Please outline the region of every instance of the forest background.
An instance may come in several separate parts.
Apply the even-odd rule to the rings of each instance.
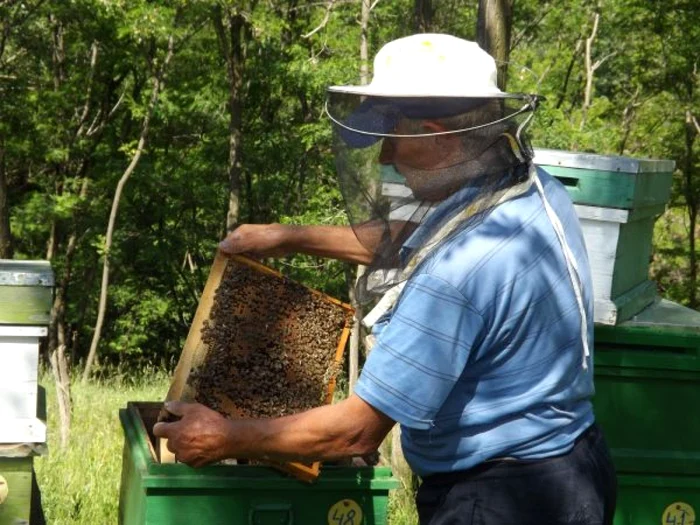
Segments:
[[[336,182],[331,146],[331,127],[323,112],[326,86],[358,82],[369,65],[359,57],[372,57],[384,42],[419,31],[448,33],[476,40],[478,3],[474,0],[366,0],[363,20],[360,0],[235,0],[0,0],[0,258],[51,260],[57,284],[44,358],[64,386],[77,372],[100,377],[115,369],[173,368],[181,350],[218,243],[235,224],[265,222],[343,224],[346,220]],[[535,147],[672,160],[676,162],[671,203],[656,227],[652,274],[663,296],[691,307],[698,307],[696,227],[700,194],[700,123],[700,45],[700,3],[693,0],[519,0],[512,5],[507,90],[540,93],[545,99],[530,130]],[[302,255],[269,262],[291,277],[346,301],[356,271],[341,263]]]

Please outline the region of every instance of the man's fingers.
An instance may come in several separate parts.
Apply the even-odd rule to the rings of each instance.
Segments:
[[[239,227],[228,234],[219,244],[219,249],[222,253],[231,255],[245,252],[248,247],[245,240],[246,236],[241,233],[240,228],[245,228],[245,225]]]
[[[170,401],[163,404],[166,411],[176,417],[178,420],[193,410],[196,410],[196,407],[201,406],[197,403],[188,403],[177,401]],[[171,433],[173,432],[174,425],[178,424],[178,421],[162,422],[155,423],[153,430],[154,436],[169,438]]]
[[[153,433],[155,437],[162,438],[169,438],[169,429],[171,424],[169,423],[158,422],[154,425],[153,429]]]

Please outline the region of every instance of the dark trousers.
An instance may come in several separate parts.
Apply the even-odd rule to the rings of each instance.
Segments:
[[[565,455],[542,460],[524,461],[490,461],[466,471],[434,475],[425,478],[418,491],[416,501],[421,525],[612,525],[617,492],[616,476],[607,445],[599,428],[594,424],[578,438],[572,451]]]

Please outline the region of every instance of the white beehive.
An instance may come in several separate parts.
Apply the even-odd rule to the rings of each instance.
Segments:
[[[38,372],[39,342],[41,337],[45,337],[48,330],[44,327],[20,326],[0,326],[0,443],[42,442],[46,440],[46,423],[37,418]]]
[[[44,261],[28,261],[0,260],[0,444],[17,443],[44,443],[46,439],[46,424],[38,415],[38,373],[40,340],[46,336],[52,297],[53,276],[49,263]]]
[[[669,198],[674,162],[666,160],[636,159],[625,157],[540,149],[535,151],[534,163],[561,181],[569,192],[581,223],[591,269],[594,289],[594,319],[596,323],[613,325],[630,318],[652,303],[657,295],[655,283],[649,280],[649,267],[652,250],[652,237],[655,220],[664,212]]]

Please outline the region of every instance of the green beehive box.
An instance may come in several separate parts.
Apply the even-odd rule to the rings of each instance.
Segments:
[[[0,525],[13,525],[45,523],[39,490],[33,468],[34,457],[45,454],[47,450],[45,442],[35,443],[8,443],[0,442]],[[46,394],[43,387],[39,387],[36,415],[38,421],[46,421]],[[0,431],[8,424],[8,420],[0,421]]]
[[[604,430],[618,471],[627,474],[663,474],[700,476],[700,419],[696,416],[700,403],[700,313],[667,300],[659,300],[633,318],[617,326],[596,326],[594,364],[596,392],[593,402],[597,419]]]
[[[0,324],[45,326],[49,324],[49,320],[53,294],[54,278],[50,263],[46,261],[28,261],[0,259]]]
[[[614,525],[693,525],[698,523],[697,519],[700,515],[700,478],[693,476],[662,476],[628,475],[618,475],[618,494]]]
[[[28,524],[30,519],[32,492],[32,466],[33,458],[29,456],[25,457],[2,457],[2,447],[0,447],[0,525],[7,525]]]
[[[572,199],[582,227],[592,273],[594,292],[594,319],[598,324],[615,325],[631,317],[653,302],[656,297],[656,286],[648,278],[654,223],[663,212],[669,199],[675,162],[667,160],[641,159],[542,149],[536,149],[533,162],[562,182]]]
[[[160,403],[130,403],[119,414],[125,437],[119,507],[119,523],[125,525],[190,525],[194,523],[237,525],[312,525],[320,524],[365,525],[382,525],[386,523],[389,490],[399,486],[388,467],[323,467],[317,481],[312,484],[305,483],[265,466],[241,465],[215,465],[195,470],[183,464],[161,464],[156,459],[152,438],[146,428],[151,428],[161,407]]]

